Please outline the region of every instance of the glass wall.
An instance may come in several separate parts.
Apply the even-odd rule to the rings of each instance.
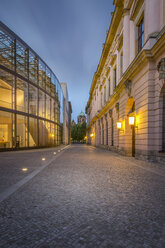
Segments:
[[[53,72],[35,52],[24,42],[3,24],[0,21],[0,149],[11,148],[16,148],[59,145],[61,141],[61,122],[60,115],[63,116],[62,111],[63,107],[63,95],[61,86],[57,78]]]
[[[0,111],[0,148],[10,148],[12,147],[13,139],[13,114],[8,112],[2,111]]]
[[[17,77],[16,84],[16,109],[23,112],[28,112],[28,83],[18,78]]]
[[[30,117],[29,120],[29,146],[32,147],[37,146],[38,144],[38,130],[37,123],[37,119],[33,118]]]
[[[17,129],[16,130],[16,146],[17,148],[22,147],[27,147],[28,145],[28,127],[27,118],[26,116],[18,115],[17,114],[16,119],[17,123],[16,124]]]
[[[6,71],[0,70],[0,106],[3,107],[11,109],[13,109],[14,105],[14,76]]]

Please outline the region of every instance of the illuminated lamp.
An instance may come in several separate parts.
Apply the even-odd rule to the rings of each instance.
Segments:
[[[131,116],[129,118],[129,125],[135,125],[135,117]]]

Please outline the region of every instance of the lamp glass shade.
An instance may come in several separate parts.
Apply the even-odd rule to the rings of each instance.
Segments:
[[[121,129],[122,125],[122,123],[121,122],[117,122],[117,128],[120,129]]]
[[[135,123],[135,117],[129,117],[129,125],[134,125]]]

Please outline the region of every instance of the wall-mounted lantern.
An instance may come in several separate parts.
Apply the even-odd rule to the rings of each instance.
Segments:
[[[136,124],[135,116],[129,116],[129,125],[133,127],[137,128],[139,127],[134,125]]]
[[[117,122],[117,127],[120,131],[122,127],[122,123],[121,122]]]
[[[135,123],[135,117],[134,116],[130,116],[129,119],[129,125],[134,125]]]
[[[117,129],[120,131],[124,131],[124,123],[120,121],[118,122],[117,123]]]
[[[93,137],[95,135],[92,133],[91,132],[90,137]]]

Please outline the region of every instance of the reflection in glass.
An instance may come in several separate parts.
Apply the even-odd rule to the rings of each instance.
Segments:
[[[55,121],[55,103],[54,99],[51,99],[51,120],[54,121]]]
[[[35,115],[37,114],[37,101],[38,103],[37,98],[37,88],[31,85],[29,85],[29,113]]]
[[[16,71],[23,76],[26,77],[28,76],[28,48],[27,48],[21,43],[17,41],[16,44]]]
[[[37,80],[38,62],[37,56],[35,54],[34,55],[30,49],[29,52],[29,80],[31,80],[33,82],[37,84]]]
[[[16,106],[17,110],[25,112],[28,112],[28,84],[24,81],[18,78],[17,77],[16,90]]]
[[[50,112],[51,100],[49,96],[47,94],[46,97],[46,119],[50,119]]]
[[[0,111],[0,148],[11,148],[12,146],[12,137],[13,129],[12,131],[13,123],[13,115],[12,113],[4,112],[5,111]]]
[[[14,69],[14,54],[15,42],[13,37],[2,30],[0,30],[0,64],[1,64],[6,67],[12,70]]]
[[[44,77],[46,77],[45,70],[45,65],[40,59],[39,61],[39,86],[43,88],[44,90],[45,88],[45,82],[46,78]]]
[[[17,121],[17,126],[16,124],[17,129],[16,136],[16,145],[17,149],[19,147],[27,147],[28,145],[28,134],[27,121],[27,117],[25,116],[19,115],[18,114],[16,119]]]
[[[51,80],[51,72],[47,67],[46,69],[46,90],[49,94],[50,93],[50,89],[51,85],[50,86]]]
[[[14,77],[10,74],[2,70],[0,70],[0,106],[3,107],[13,109],[14,103]]]
[[[40,90],[39,91],[39,116],[45,118],[45,106],[46,102],[45,97],[45,93]]]
[[[45,121],[41,120],[39,120],[39,146],[45,146],[45,136],[47,135],[48,136],[47,132],[48,134],[48,132],[45,125]]]
[[[33,118],[30,117],[29,120],[29,145],[30,147],[37,146],[38,144],[38,134],[37,129],[38,131],[37,124],[37,119]]]

